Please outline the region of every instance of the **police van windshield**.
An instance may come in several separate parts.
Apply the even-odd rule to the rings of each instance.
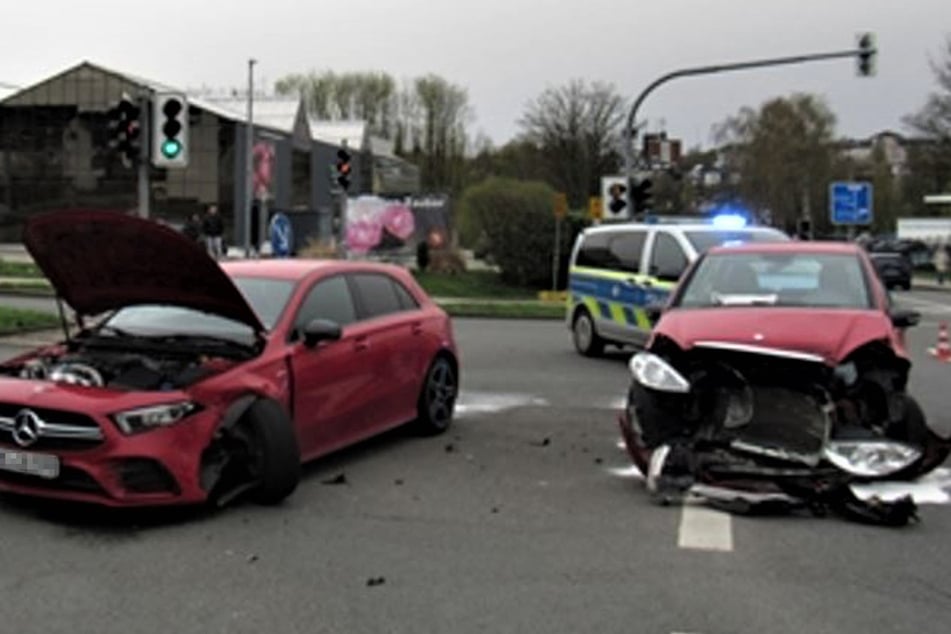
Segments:
[[[769,242],[780,242],[789,240],[788,236],[777,230],[765,229],[748,229],[713,231],[686,231],[685,235],[697,252],[701,253],[713,247],[732,243]]]

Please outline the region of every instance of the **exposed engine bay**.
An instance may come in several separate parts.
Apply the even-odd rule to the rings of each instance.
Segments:
[[[0,365],[0,375],[72,385],[127,390],[155,391],[180,389],[220,372],[234,362],[193,352],[167,351],[132,352],[82,347],[75,351],[39,355]]]
[[[686,351],[660,336],[649,351],[637,355],[631,360],[632,382],[620,425],[631,457],[647,478],[648,488],[658,501],[670,502],[692,492],[736,510],[781,504],[840,510],[852,517],[878,523],[903,525],[915,516],[915,504],[909,499],[891,503],[861,501],[850,494],[849,483],[879,480],[909,480],[935,469],[948,457],[949,443],[930,430],[918,404],[905,392],[910,365],[882,344],[866,344],[833,369],[812,355],[708,342]]]

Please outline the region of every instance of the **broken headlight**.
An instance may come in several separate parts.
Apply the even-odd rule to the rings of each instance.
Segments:
[[[909,466],[921,457],[921,451],[911,446],[897,441],[871,440],[861,440],[859,441],[830,441],[824,451],[825,458],[835,466],[853,475],[864,477],[880,477],[893,474]]]
[[[683,393],[689,392],[690,388],[689,382],[664,360],[656,355],[646,352],[640,352],[632,357],[629,366],[633,377],[642,385],[653,390]]]
[[[122,432],[128,435],[156,428],[169,426],[178,422],[199,409],[197,404],[186,401],[145,407],[118,413],[113,415],[113,419]]]

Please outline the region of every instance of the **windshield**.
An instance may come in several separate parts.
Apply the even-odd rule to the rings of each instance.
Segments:
[[[872,304],[860,262],[857,256],[849,254],[812,254],[718,253],[704,258],[682,292],[678,305],[684,307],[701,307],[735,305],[794,306],[841,308],[870,308]]]
[[[132,335],[149,337],[184,336],[221,338],[249,344],[254,343],[254,332],[251,327],[243,323],[186,307],[150,304],[125,307],[116,312],[103,324],[107,329]],[[277,279],[249,278],[232,278],[267,329],[271,329],[285,308],[294,285],[292,281]]]
[[[769,229],[739,229],[735,230],[709,231],[686,231],[685,235],[696,251],[702,253],[715,246],[734,244],[751,243],[779,242],[788,241],[788,236],[777,230]]]
[[[262,322],[266,329],[271,330],[277,322],[284,310],[295,284],[293,281],[282,279],[255,277],[233,277],[232,280],[245,297]]]

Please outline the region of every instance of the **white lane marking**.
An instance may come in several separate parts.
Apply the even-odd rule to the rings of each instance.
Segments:
[[[472,392],[462,391],[458,397],[455,408],[456,416],[465,416],[475,414],[493,414],[511,409],[528,406],[548,407],[550,403],[545,399],[529,394],[482,392]]]
[[[864,484],[855,484],[850,487],[857,497],[864,500],[877,497],[885,501],[893,501],[906,495],[911,495],[917,504],[951,504],[951,469],[945,468],[939,468],[914,482],[891,482],[887,481]]]
[[[609,468],[608,472],[615,476],[625,478],[643,480],[644,476],[636,466],[631,465],[626,467],[619,467]]]
[[[710,508],[694,503],[688,502],[682,507],[681,520],[678,535],[678,547],[684,549],[724,552],[733,552],[732,517],[727,513]]]

